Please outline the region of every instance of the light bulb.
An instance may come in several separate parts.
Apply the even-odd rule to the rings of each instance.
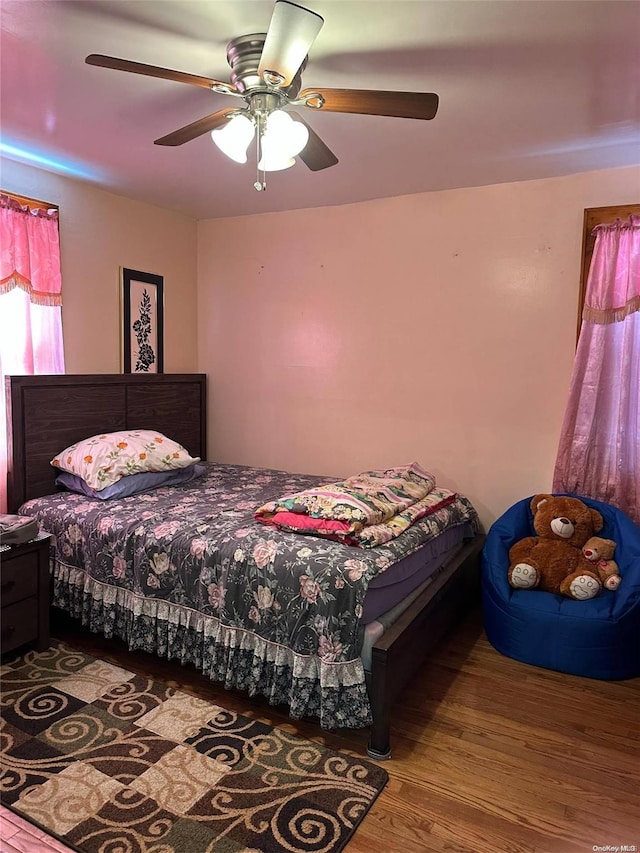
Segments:
[[[295,121],[285,112],[281,110],[276,110],[269,115],[266,122],[266,128],[261,140],[261,157],[258,167],[264,171],[277,171],[289,168],[295,164],[294,157],[303,150],[308,140],[309,133],[307,128],[304,124]]]
[[[267,117],[265,136],[269,138],[269,145],[280,153],[281,158],[292,158],[301,152],[307,143],[309,136],[308,128],[300,122],[294,121],[289,114],[281,110],[276,110]]]
[[[247,163],[247,150],[255,134],[254,124],[246,115],[239,113],[232,118],[224,127],[215,129],[211,133],[212,139],[218,148],[228,157],[238,163]]]
[[[276,152],[272,152],[263,146],[262,151],[262,155],[258,164],[258,168],[262,171],[278,171],[287,169],[295,165],[295,159],[284,157]]]

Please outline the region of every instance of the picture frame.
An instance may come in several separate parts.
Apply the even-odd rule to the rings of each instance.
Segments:
[[[121,267],[121,317],[122,339],[122,373],[164,373],[164,302],[163,277],[159,275]]]

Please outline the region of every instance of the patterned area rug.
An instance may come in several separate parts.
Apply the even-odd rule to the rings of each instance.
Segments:
[[[5,664],[1,669],[0,790],[3,804],[83,853],[117,851],[141,853],[340,853],[388,779],[386,771],[373,764],[323,747],[87,655],[62,643],[43,653],[30,652]]]

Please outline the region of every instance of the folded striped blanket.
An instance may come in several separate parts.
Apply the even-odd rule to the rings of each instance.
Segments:
[[[329,483],[270,501],[256,510],[255,517],[258,521],[291,531],[325,537],[366,548],[383,544],[398,536],[419,519],[454,501],[457,494],[444,489],[436,489],[435,477],[415,462],[408,465],[382,470],[367,471],[337,482]]]

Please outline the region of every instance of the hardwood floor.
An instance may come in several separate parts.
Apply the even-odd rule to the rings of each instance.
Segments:
[[[640,851],[640,678],[622,682],[595,681],[531,667],[501,656],[489,645],[483,632],[481,614],[476,612],[441,644],[438,651],[401,698],[392,732],[393,758],[385,764],[391,780],[345,849],[345,853],[582,853],[619,850]],[[190,667],[183,667],[140,653],[129,653],[125,647],[78,630],[73,622],[56,623],[53,634],[107,660],[169,682],[182,689],[340,750],[362,755],[366,747],[366,732],[322,733],[314,722],[293,723],[285,713],[216,686]],[[59,849],[42,846],[39,851]]]
[[[0,853],[74,853],[71,849],[28,822],[23,818],[0,806]]]

